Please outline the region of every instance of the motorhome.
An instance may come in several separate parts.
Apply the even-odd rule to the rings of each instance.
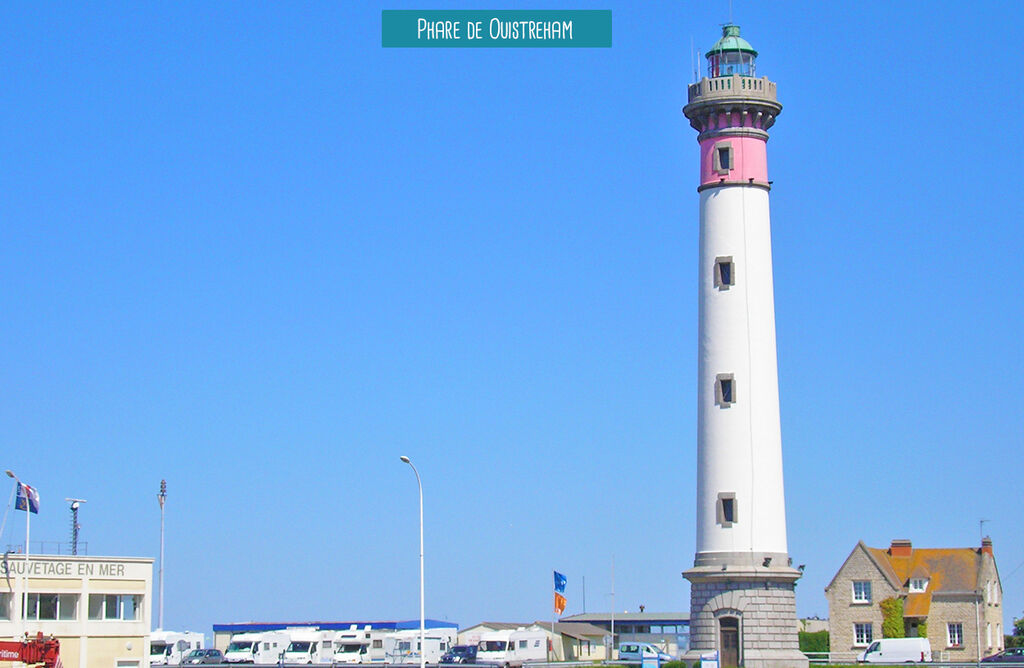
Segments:
[[[884,663],[888,664],[918,662],[931,662],[932,654],[928,638],[912,637],[910,638],[886,638],[874,641],[857,657],[857,662],[872,663]]]
[[[548,657],[548,634],[543,631],[533,630],[517,630],[511,634],[510,641],[513,659],[511,665],[519,665],[532,661],[546,661]]]
[[[204,634],[196,632],[178,632],[158,630],[152,632],[149,637],[150,645],[150,665],[176,665],[181,663],[184,656],[194,649],[202,648],[204,640]]]
[[[225,662],[230,663],[249,663],[267,665],[276,664],[287,647],[291,639],[288,633],[281,631],[271,631],[260,633],[252,632],[233,634],[225,653]]]
[[[385,658],[388,663],[419,663],[421,654],[419,629],[409,629],[391,632],[384,637]],[[433,628],[425,630],[424,643],[422,653],[427,663],[437,663],[445,652],[456,643],[457,629],[449,628]]]
[[[313,629],[289,629],[290,641],[283,655],[283,663],[288,664],[330,664],[334,659],[334,638],[337,632],[331,631],[324,631]]]
[[[360,629],[354,625],[349,630],[337,632],[334,643],[334,663],[341,664],[382,663],[386,661],[384,646],[384,641],[387,631],[375,629],[368,625]]]
[[[548,648],[547,633],[537,630],[529,630],[520,628],[515,630],[503,630],[485,633],[480,636],[476,659],[477,663],[495,663],[505,667],[517,667],[531,661],[543,661],[547,659]]]

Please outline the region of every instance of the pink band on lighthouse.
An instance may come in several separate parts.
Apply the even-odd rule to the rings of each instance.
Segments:
[[[740,136],[719,136],[706,139],[700,142],[701,165],[700,181],[702,186],[723,181],[735,182],[739,181],[746,182],[753,181],[761,185],[767,184],[768,179],[767,170],[766,141],[760,137]]]

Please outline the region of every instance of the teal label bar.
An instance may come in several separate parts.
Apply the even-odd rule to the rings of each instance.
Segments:
[[[584,48],[607,48],[612,46],[612,10],[382,10],[382,47],[455,47],[478,48],[508,47],[559,48],[571,47]]]

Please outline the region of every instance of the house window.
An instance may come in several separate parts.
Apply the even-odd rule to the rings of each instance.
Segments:
[[[871,603],[871,581],[853,581],[853,603]]]
[[[927,587],[928,580],[923,578],[913,578],[910,580],[909,589],[910,593],[924,593]]]
[[[89,620],[113,620],[134,621],[140,619],[142,603],[142,595],[89,594],[88,616]]]
[[[720,175],[728,175],[729,171],[734,168],[733,153],[733,149],[730,142],[721,142],[714,145],[713,156],[713,167],[715,172]]]
[[[866,623],[854,623],[854,644],[858,646],[866,646],[873,641],[872,623],[868,622]]]
[[[719,374],[716,376],[715,391],[715,399],[717,404],[724,408],[733,404],[736,400],[736,384],[733,374]]]
[[[34,620],[75,620],[76,616],[78,595],[74,594],[39,593],[30,593],[27,597],[28,606],[26,612],[25,619]]]
[[[735,492],[724,492],[718,494],[717,513],[717,523],[727,528],[737,521],[736,516],[737,513]]]
[[[714,268],[714,283],[715,287],[721,290],[728,290],[730,286],[735,285],[735,267],[732,256],[716,257]]]
[[[947,643],[949,647],[961,647],[963,644],[963,627],[962,623],[947,623]]]

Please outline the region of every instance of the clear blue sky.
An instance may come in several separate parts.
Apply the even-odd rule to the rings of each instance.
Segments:
[[[0,11],[0,464],[41,490],[43,509],[32,525],[33,540],[68,541],[67,497],[85,498],[81,535],[91,555],[158,555],[158,481],[168,479],[165,627],[206,631],[215,623],[250,620],[411,619],[418,616],[416,479],[397,457],[408,454],[425,484],[427,615],[466,624],[549,619],[553,567],[569,576],[569,614],[587,610],[608,610],[613,554],[617,609],[686,610],[694,541],[697,214],[695,134],[680,112],[692,74],[689,42],[707,50],[729,15],[723,2],[536,3],[484,7],[612,8],[615,46],[609,49],[381,49],[381,8],[422,8],[423,3],[194,3],[7,5]],[[882,2],[737,2],[733,17],[760,53],[758,72],[778,82],[783,111],[769,141],[778,336],[790,554],[808,568],[796,591],[800,615],[827,615],[823,588],[859,539],[877,547],[903,537],[921,546],[977,546],[983,517],[1003,576],[1006,624],[1024,611],[1024,539],[1020,530],[1024,285],[1019,115],[1023,106],[1020,3]],[[2,544],[23,541],[23,515],[11,513]],[[433,1],[432,8],[481,6]]]

